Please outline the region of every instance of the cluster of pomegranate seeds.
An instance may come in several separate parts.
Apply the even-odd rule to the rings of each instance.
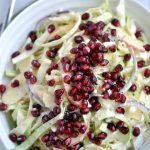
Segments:
[[[28,80],[29,80],[31,84],[35,84],[37,81],[37,79],[35,75],[33,75],[33,73],[29,71],[25,71],[27,72],[24,72],[24,77]]]
[[[141,68],[145,66],[145,61],[143,60],[139,60],[137,63],[138,68]]]
[[[144,86],[144,91],[147,95],[150,94],[150,86]]]
[[[15,80],[11,82],[11,87],[14,88],[18,87],[19,85],[19,81],[17,80]]]
[[[146,44],[143,46],[146,51],[150,51],[150,44]]]
[[[49,28],[47,29],[49,33],[52,33],[55,29],[55,25],[51,24],[47,27]]]
[[[8,109],[8,105],[4,103],[0,103],[0,111],[6,111]]]
[[[29,36],[32,42],[33,44],[37,38],[36,32],[35,31],[31,31],[28,36]]]
[[[32,109],[31,112],[32,116],[35,117],[39,117],[40,115],[41,107],[42,109],[41,105],[37,104],[34,104]]]
[[[114,20],[113,18],[111,22],[112,24],[113,25],[116,27],[119,27],[120,25],[120,23],[118,19],[114,18]]]
[[[147,79],[148,78],[150,77],[150,69],[145,69],[144,71],[144,75]]]
[[[139,136],[140,132],[140,128],[138,127],[134,127],[133,131],[133,135],[136,137]]]
[[[12,53],[11,57],[12,59],[18,56],[19,54],[20,56],[20,52],[18,51],[14,51],[16,52]]]
[[[6,90],[6,86],[4,84],[0,84],[0,94],[3,94]]]
[[[33,60],[31,63],[33,68],[39,68],[41,64],[40,64],[38,60]]]

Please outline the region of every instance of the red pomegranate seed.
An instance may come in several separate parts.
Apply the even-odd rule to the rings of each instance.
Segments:
[[[142,31],[141,30],[137,30],[135,34],[135,35],[137,39],[141,37],[142,37]]]
[[[107,59],[103,59],[100,63],[101,66],[106,66],[109,62]]]
[[[88,101],[86,100],[82,100],[81,105],[83,109],[87,108],[88,106]]]
[[[141,68],[145,66],[145,61],[144,60],[140,60],[137,62],[138,68]]]
[[[77,70],[77,64],[75,63],[73,63],[70,68],[70,69],[72,72]]]
[[[97,137],[98,138],[103,140],[107,137],[107,133],[103,132],[102,132],[98,134]]]
[[[50,50],[49,49],[46,53],[47,57],[50,58],[54,58],[56,54]]]
[[[49,117],[45,116],[45,120],[47,120],[47,119],[50,120],[54,118],[55,116],[54,117],[54,112],[52,111],[50,111],[48,116]],[[48,121],[46,121],[46,122],[47,122]]]
[[[46,134],[42,136],[41,141],[44,143],[48,142],[50,137],[49,134]]]
[[[55,35],[54,39],[57,40],[61,38],[61,36],[59,35]]]
[[[3,94],[6,90],[6,86],[4,84],[0,84],[0,93]]]
[[[40,64],[38,60],[33,60],[31,63],[34,68],[39,68],[41,64]]]
[[[94,96],[90,98],[89,101],[90,104],[93,105],[96,103],[98,103],[98,98],[95,96]]]
[[[109,42],[110,41],[109,36],[109,34],[108,33],[104,33],[103,38],[102,36],[102,41],[105,42]]]
[[[150,94],[150,86],[144,86],[144,91],[146,94]]]
[[[15,81],[11,82],[11,87],[14,88],[18,87],[19,85],[19,81],[17,80],[13,80]]]
[[[81,18],[82,20],[86,20],[89,19],[90,16],[89,13],[86,13],[82,14]]]
[[[116,48],[117,50],[116,45],[113,45],[108,47],[109,51],[114,52],[116,52]]]
[[[84,43],[80,43],[78,46],[79,51],[80,50],[83,50],[84,47],[86,47],[86,44]]]
[[[75,47],[73,48],[69,51],[73,54],[77,54],[78,52],[78,48]]]
[[[4,103],[0,103],[0,111],[6,111],[8,109],[8,105]]]
[[[122,127],[119,129],[121,133],[126,135],[127,133],[128,135],[129,129],[128,127],[123,127],[125,126]]]
[[[60,98],[56,98],[55,103],[58,105],[60,105],[62,101],[62,99]]]
[[[39,112],[42,108],[42,106],[38,104],[34,104],[33,107],[34,108],[36,108]]]
[[[144,47],[146,51],[150,51],[150,44],[146,44],[142,47]]]
[[[111,29],[111,34],[112,36],[116,36],[117,34],[117,30],[115,29]]]
[[[97,145],[101,145],[102,144],[102,140],[98,138],[95,139],[95,144]]]
[[[27,138],[25,135],[21,135],[17,137],[17,143],[20,144],[24,142]]]
[[[78,63],[86,63],[86,58],[82,56],[76,59],[77,64]]]
[[[34,43],[37,38],[36,32],[35,31],[31,31],[29,34],[29,36],[32,42]]]
[[[94,104],[93,103],[92,109],[93,111],[97,111],[101,108],[101,104],[98,102]]]
[[[32,72],[28,71],[24,72],[24,75],[26,79],[30,79],[32,75]]]
[[[124,108],[120,107],[117,107],[116,110],[117,113],[124,114],[125,112]]]
[[[71,138],[70,137],[63,140],[63,144],[66,146],[69,146],[71,143]]]
[[[67,63],[70,64],[71,60],[67,57],[62,57],[61,60],[62,65],[63,64]]]
[[[108,123],[107,128],[112,132],[116,131],[116,127],[114,123]]]
[[[50,80],[46,83],[50,86],[54,86],[56,82],[54,81],[56,80],[52,79]]]
[[[102,86],[102,88],[104,91],[110,89],[111,85],[108,83],[104,83]]]
[[[76,94],[78,89],[75,87],[71,87],[73,88],[69,91],[69,95],[72,96]]]
[[[83,30],[87,29],[87,25],[83,23],[82,23],[79,25],[79,29],[82,30]]]
[[[133,131],[133,135],[136,137],[139,136],[140,132],[140,131],[139,127],[134,127]]]
[[[114,25],[115,27],[119,27],[120,25],[120,23],[118,19],[114,18],[111,22],[113,26]]]
[[[49,116],[48,115],[44,115],[42,118],[42,122],[45,123],[50,120]]]
[[[37,117],[40,116],[40,111],[38,109],[34,108],[31,110],[31,113],[33,117]]]
[[[109,93],[106,91],[105,90],[102,94],[104,99],[108,99],[109,97]]]
[[[59,90],[55,90],[55,94],[56,98],[57,98],[61,97],[64,93],[64,89],[57,89]]]
[[[81,126],[81,122],[77,121],[73,124],[75,128],[79,129]]]
[[[89,71],[90,69],[90,65],[85,64],[81,64],[83,65],[80,65],[81,70],[85,71]]]
[[[20,56],[20,52],[18,51],[14,51],[16,52],[12,53],[11,57],[12,59],[18,56],[19,54]]]
[[[134,92],[137,90],[137,86],[134,84],[133,83],[131,87],[130,87],[129,91]]]
[[[116,128],[118,129],[122,129],[120,128],[124,127],[124,122],[122,121],[118,121],[116,124]]]
[[[71,111],[75,111],[77,108],[78,107],[72,104],[71,103],[68,107],[68,110]]]
[[[99,29],[103,29],[105,27],[105,23],[102,21],[100,21],[96,23],[97,28]]]
[[[81,114],[85,114],[84,115],[89,113],[90,109],[88,108],[81,108],[80,111]]]
[[[114,68],[114,72],[117,72],[118,73],[122,71],[123,69],[122,65],[120,64],[119,64]]]
[[[124,61],[126,62],[130,60],[131,58],[131,54],[125,54],[124,57]]]
[[[64,123],[64,120],[62,119],[60,120],[58,120],[57,123],[58,127],[63,127]]]
[[[111,73],[107,72],[103,72],[102,74],[102,78],[103,77],[106,79],[111,79]]]
[[[60,107],[57,106],[53,108],[54,117],[55,116],[57,116],[61,111]]]
[[[150,77],[150,69],[145,69],[144,71],[144,75],[146,78]]]
[[[58,69],[58,64],[56,62],[52,62],[51,65],[51,69],[55,69],[53,70]]]
[[[30,51],[33,47],[34,46],[30,43],[25,46],[25,50]]]
[[[81,125],[80,129],[79,127],[79,132],[83,134],[86,132],[87,128],[87,126],[85,125]]]
[[[48,27],[48,32],[51,33],[55,30],[55,26],[52,24],[51,23]]]
[[[83,53],[84,55],[88,55],[90,52],[90,48],[88,47],[83,47]]]
[[[74,37],[74,41],[77,43],[80,43],[84,40],[82,36],[79,35]]]
[[[86,100],[88,100],[89,96],[89,94],[87,93],[83,93],[83,98]]]
[[[116,72],[111,72],[111,78],[114,82],[115,81],[118,79],[118,73]]]
[[[30,83],[33,84],[35,84],[37,82],[37,78],[33,75],[31,75],[30,79]]]
[[[94,140],[95,138],[95,136],[93,132],[89,131],[87,134],[87,135],[90,140]]]
[[[15,133],[11,133],[10,135],[9,133],[9,139],[13,142],[15,143],[17,140],[17,135]]]
[[[108,52],[108,51],[104,45],[101,45],[98,50],[99,52],[104,53]],[[102,55],[102,57],[103,57],[103,56]]]
[[[80,93],[76,95],[75,94],[74,99],[75,101],[79,101],[83,99],[82,93],[81,95]]]
[[[101,53],[97,53],[97,57],[96,58],[100,64],[102,61],[104,61],[103,56],[103,54]]]

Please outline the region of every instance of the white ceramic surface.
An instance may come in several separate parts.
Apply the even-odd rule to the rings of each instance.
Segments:
[[[79,10],[84,10],[89,7],[99,6],[98,5],[103,1],[97,0],[54,0],[56,1],[50,0],[40,0],[34,4],[29,7],[24,11],[17,17],[15,19],[9,26],[5,31],[4,33],[0,39],[0,83],[4,83],[8,81],[4,77],[4,70],[7,68],[11,68],[12,66],[10,60],[10,56],[12,52],[18,50],[19,48],[24,42],[30,30],[34,29],[36,27],[36,23],[43,18],[56,11],[62,9],[68,10],[72,9]],[[150,17],[150,13],[147,11],[134,0],[125,0],[126,4],[126,9],[129,14],[133,17],[140,26],[144,29],[145,33],[149,33],[149,28],[150,24],[149,19]],[[8,123],[5,115],[1,112],[0,113],[0,140],[2,141],[6,148],[6,150],[8,150],[14,147],[14,145],[8,138],[8,134],[10,130],[10,127]],[[112,7],[114,7],[116,3],[114,3],[118,0],[110,0],[113,1]],[[150,33],[148,36],[150,39]]]

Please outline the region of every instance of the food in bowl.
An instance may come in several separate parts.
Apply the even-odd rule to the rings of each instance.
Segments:
[[[11,57],[14,66],[14,70],[6,70],[5,75],[12,78],[8,86],[1,84],[0,87],[1,99],[0,110],[6,112],[10,112],[13,120],[17,125],[13,128],[8,136],[12,142],[18,144],[13,150],[20,150],[33,149],[31,150],[62,149],[75,150],[79,149],[92,150],[90,149],[107,150],[123,150],[137,148],[141,147],[141,141],[148,136],[150,117],[150,107],[149,103],[150,93],[150,45],[144,33],[131,17],[125,15],[124,0],[121,0],[117,7],[115,12],[112,12],[108,2],[99,7],[89,9],[83,13],[71,11],[67,13],[56,14],[43,20],[38,26],[37,31],[31,31],[25,43],[20,50],[13,53]]]

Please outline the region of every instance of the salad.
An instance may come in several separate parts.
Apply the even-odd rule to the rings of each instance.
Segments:
[[[120,0],[118,6],[112,11],[108,0],[102,5],[96,8],[91,8],[84,12],[77,12],[71,11],[62,13],[58,13],[42,20],[37,26],[36,30],[30,32],[26,41],[19,51],[15,51],[11,56],[12,62],[14,65],[14,70],[5,70],[5,75],[12,79],[8,85],[0,84],[0,110],[10,114],[14,123],[14,127],[10,132],[9,139],[17,145],[13,150],[56,150],[60,149],[69,150],[126,150],[133,149],[138,150],[149,135],[150,131],[150,45],[144,33],[131,17],[126,15],[125,9],[124,0]]]

